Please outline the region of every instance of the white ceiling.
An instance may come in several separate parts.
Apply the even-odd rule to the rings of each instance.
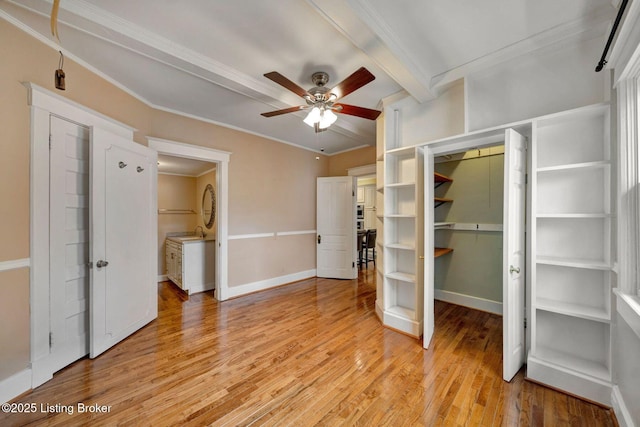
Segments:
[[[215,163],[192,159],[159,154],[158,157],[158,172],[162,174],[167,174],[194,177],[198,177],[216,169],[216,164]]]
[[[306,148],[331,154],[375,143],[375,122],[342,114],[329,131],[318,134],[302,122],[304,111],[265,119],[259,113],[304,104],[301,98],[262,76],[276,70],[304,88],[311,88],[310,75],[316,71],[328,71],[332,87],[363,65],[377,77],[374,81],[344,98],[344,103],[380,109],[382,99],[404,90],[421,103],[432,99],[450,83],[491,64],[524,54],[597,26],[604,29],[616,14],[611,0],[272,0],[193,0],[186,2],[163,0],[61,0],[59,18],[60,47],[65,54],[96,71],[154,107],[184,114]],[[49,28],[50,0],[0,0],[0,15],[43,38],[53,40]],[[68,76],[67,85],[73,85],[73,76]]]

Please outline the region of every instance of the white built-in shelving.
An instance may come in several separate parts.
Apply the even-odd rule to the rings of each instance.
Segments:
[[[611,392],[611,243],[613,214],[611,200],[611,174],[609,132],[609,109],[607,105],[597,105],[534,120],[533,126],[532,163],[532,199],[531,346],[528,358],[528,377],[601,403],[609,403]]]
[[[384,187],[378,190],[384,195],[385,212],[382,216],[384,224],[383,263],[383,289],[384,295],[383,324],[418,338],[422,334],[423,306],[423,285],[422,268],[419,261],[422,244],[423,205],[419,187],[416,183],[421,182],[423,165],[421,148],[400,146],[398,135],[391,135],[386,142],[384,157]]]

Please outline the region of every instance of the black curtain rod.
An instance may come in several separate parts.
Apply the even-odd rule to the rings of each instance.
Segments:
[[[625,10],[628,0],[623,0],[620,7],[610,34],[605,47],[601,58],[595,69],[595,72],[600,72],[604,67],[607,63],[606,59],[605,59],[616,32]]]

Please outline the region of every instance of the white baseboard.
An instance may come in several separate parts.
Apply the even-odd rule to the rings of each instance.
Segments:
[[[316,276],[317,272],[316,268],[311,270],[303,271],[282,276],[236,286],[230,286],[227,288],[228,298],[232,298],[267,289]]]
[[[435,289],[434,292],[434,298],[446,302],[471,308],[478,310],[495,314],[502,315],[502,303],[490,300],[443,290]]]
[[[423,322],[410,319],[389,311],[383,311],[383,324],[386,326],[416,338],[422,337],[423,326]]]
[[[621,393],[618,386],[614,386],[612,390],[611,399],[612,406],[618,423],[620,427],[634,427],[635,425]]]
[[[376,299],[375,306],[375,312],[379,320],[382,322],[384,317],[384,312],[383,308],[380,304],[380,300]]]
[[[166,274],[164,275],[158,275],[157,281],[159,282],[163,282],[169,280]]]
[[[0,402],[4,403],[8,402],[23,393],[31,389],[32,374],[31,369],[26,369],[15,374],[10,377],[0,381]]]
[[[207,283],[202,286],[195,286],[189,289],[189,294],[192,294],[213,290],[215,285],[214,282],[209,282],[211,283]]]

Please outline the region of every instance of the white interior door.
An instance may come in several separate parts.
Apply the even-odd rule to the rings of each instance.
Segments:
[[[525,358],[525,338],[524,325],[525,303],[525,211],[526,189],[526,138],[511,129],[507,129],[505,133],[505,153],[504,204],[503,255],[503,379],[509,382],[524,364]]]
[[[90,357],[95,357],[157,317],[157,152],[99,128],[92,128],[91,157],[91,258],[93,265],[91,272],[90,307]]]
[[[88,267],[89,257],[89,128],[52,116],[50,122],[49,183],[50,229],[49,242],[50,338],[51,372],[55,372],[89,353],[88,341],[89,331],[88,309],[89,283],[90,276]]]
[[[357,278],[356,255],[356,177],[339,177],[317,178],[317,276],[330,278],[349,279]]]

